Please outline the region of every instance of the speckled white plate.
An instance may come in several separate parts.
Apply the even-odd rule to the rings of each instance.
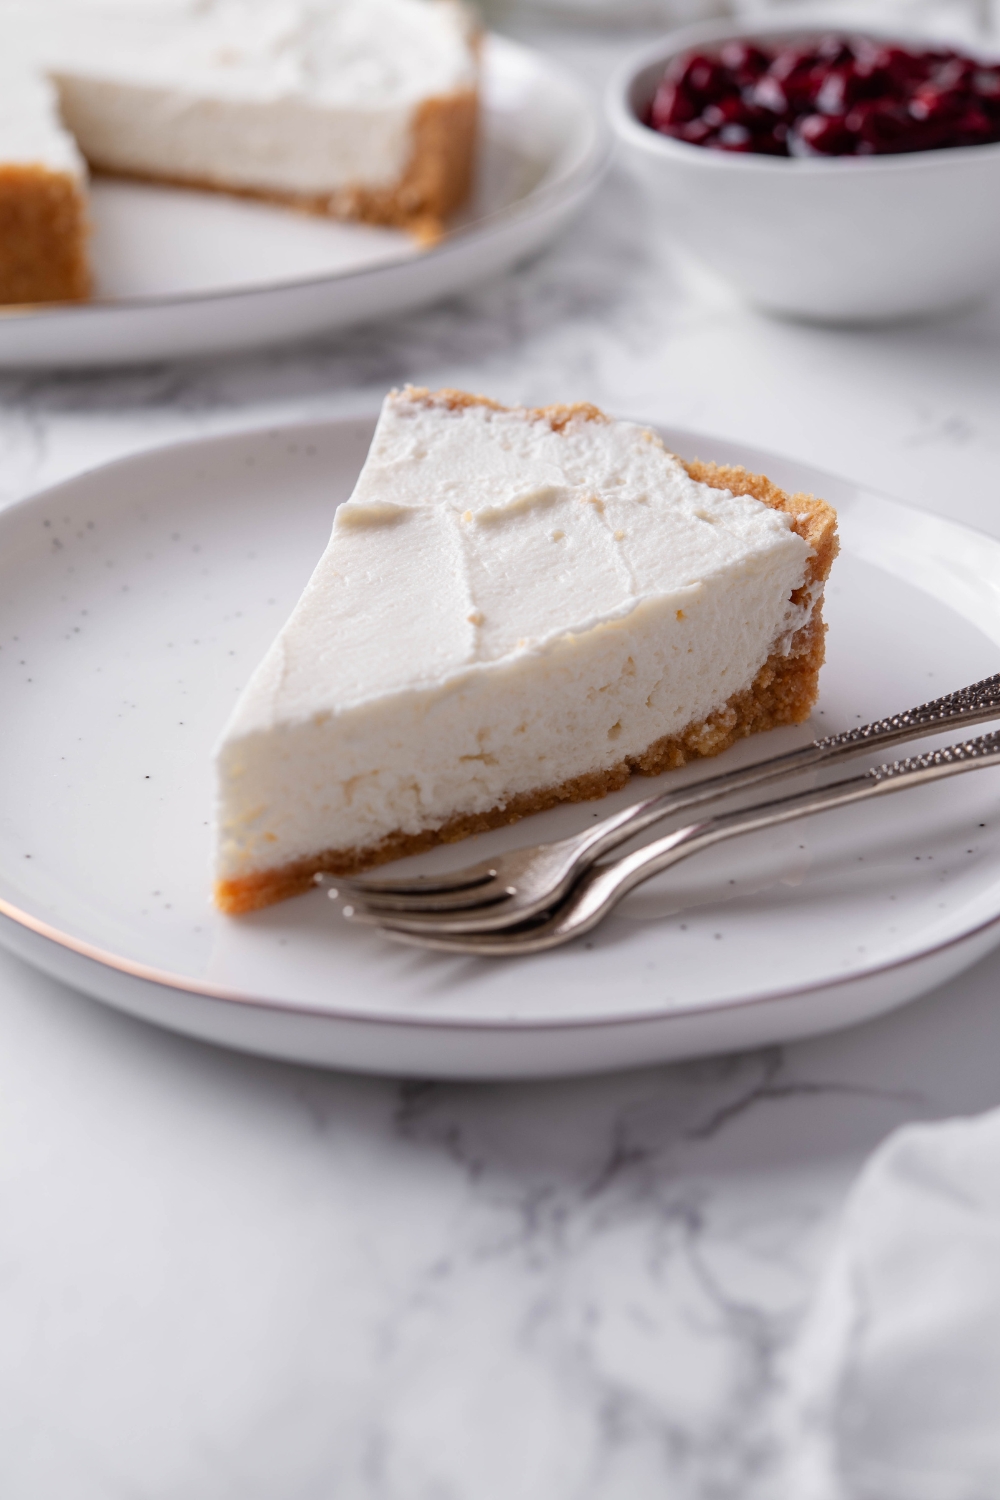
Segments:
[[[334,505],[348,495],[370,442],[373,420],[361,419],[204,440],[132,457],[54,488],[0,515],[0,940],[24,957],[92,995],[163,1025],[233,1046],[323,1064],[396,1073],[501,1077],[601,1069],[773,1041],[846,1025],[900,1003],[954,975],[1000,939],[1000,779],[990,770],[722,846],[639,891],[588,941],[539,957],[507,961],[452,959],[399,947],[345,923],[320,891],[237,921],[216,915],[209,903],[210,750],[233,700],[299,593],[328,537]],[[839,506],[844,546],[829,593],[829,654],[816,726],[830,732],[910,705],[994,672],[1000,655],[1000,543],[772,454],[669,429],[664,437],[677,451],[745,463],[792,489],[816,490]],[[568,807],[406,863],[414,871],[466,863],[497,849],[561,834],[652,788],[644,779],[605,803]],[[811,737],[808,725],[742,743],[725,761],[753,760]],[[672,778],[705,775],[703,764]]]
[[[223,195],[97,178],[92,187],[96,299],[81,306],[0,310],[0,367],[87,366],[202,354],[298,338],[408,311],[490,278],[530,255],[552,239],[595,189],[609,157],[608,138],[601,113],[571,76],[552,61],[512,41],[490,36],[483,47],[482,133],[475,196],[438,247],[421,252],[405,232],[334,222]]]

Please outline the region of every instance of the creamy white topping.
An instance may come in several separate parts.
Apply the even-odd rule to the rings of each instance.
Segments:
[[[65,122],[92,164],[115,170],[197,180],[268,191],[319,194],[350,186],[392,187],[410,162],[414,113],[423,101],[475,86],[475,62],[465,11],[448,0],[204,0],[140,5],[12,3],[0,5],[4,44],[55,79]]]
[[[574,418],[561,432],[529,412],[460,407],[405,392],[388,397],[353,497],[338,509],[331,541],[292,617],[242,695],[220,743],[219,874],[231,878],[331,848],[371,847],[395,830],[414,833],[585,773],[603,770],[706,717],[751,683],[762,664],[802,623],[813,601],[789,599],[803,584],[809,548],[779,511],[695,482],[652,434],[632,424]]]
[[[9,63],[0,65],[0,164],[41,166],[52,172],[70,175],[81,180],[86,177],[86,167],[72,137],[61,123],[55,91],[50,83],[39,74]]]

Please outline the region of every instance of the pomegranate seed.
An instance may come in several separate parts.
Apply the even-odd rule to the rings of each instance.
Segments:
[[[796,142],[806,148],[805,154],[812,152],[828,155],[842,155],[851,153],[855,144],[855,135],[847,128],[843,118],[834,118],[820,114],[813,114],[804,117],[798,121],[795,128]]]
[[[817,92],[814,102],[816,110],[822,115],[842,116],[857,98],[853,85],[853,76],[847,70],[839,68],[828,73]]]
[[[776,115],[784,115],[788,109],[788,100],[780,81],[770,72],[759,79],[752,91],[752,98],[755,105]]]
[[[740,96],[730,96],[705,107],[700,117],[717,129],[728,124],[747,125],[756,121],[762,112],[754,110],[746,104]]]
[[[922,122],[936,122],[952,118],[958,114],[961,108],[961,98],[954,90],[942,89],[933,84],[924,84],[911,98],[908,105],[908,110],[913,119]]]
[[[739,83],[742,88],[755,81],[769,67],[770,57],[760,48],[745,42],[733,41],[723,45],[720,51],[720,60],[722,64]]]
[[[962,137],[964,144],[978,144],[986,141],[990,138],[991,130],[991,121],[982,109],[973,105],[966,109],[955,123],[955,128],[958,135]]]
[[[892,89],[897,93],[905,92],[908,87],[926,77],[927,66],[920,56],[910,53],[898,47],[880,49],[880,65],[886,75]]]
[[[816,95],[821,87],[826,75],[826,69],[820,65],[797,69],[787,78],[781,81],[781,88],[788,102],[788,109],[795,114],[811,108]]]
[[[688,93],[677,84],[664,80],[660,85],[652,105],[650,122],[657,131],[691,120],[698,114],[698,109]]]
[[[751,138],[749,130],[745,126],[738,124],[726,124],[718,133],[717,143],[718,148],[730,151],[747,152],[751,150]]]
[[[805,69],[812,65],[814,57],[810,51],[800,48],[789,47],[779,50],[774,56],[769,67],[769,73],[781,83],[793,76],[795,72]]]
[[[709,57],[699,55],[690,59],[679,81],[694,95],[705,100],[714,100],[733,88],[728,72],[719,61]]]
[[[701,145],[706,143],[714,134],[713,128],[700,119],[696,119],[680,127],[678,137],[692,144]]]
[[[956,90],[966,85],[973,75],[974,69],[973,65],[969,60],[958,57],[952,57],[937,70],[934,82],[942,90]]]

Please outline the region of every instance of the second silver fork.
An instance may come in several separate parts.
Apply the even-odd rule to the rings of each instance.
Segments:
[[[358,915],[389,919],[397,930],[451,934],[497,932],[522,923],[553,909],[582,877],[606,855],[661,820],[754,786],[761,786],[801,772],[927,736],[946,728],[971,726],[1000,716],[1000,673],[890,717],[814,741],[791,752],[703,780],[682,790],[661,793],[625,808],[571,838],[518,849],[446,875],[394,880],[365,879],[336,881],[340,894],[353,904]]]

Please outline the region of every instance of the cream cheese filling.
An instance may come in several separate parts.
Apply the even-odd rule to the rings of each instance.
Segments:
[[[229,880],[331,849],[371,848],[395,831],[412,834],[615,764],[704,718],[750,684],[771,652],[786,648],[815,601],[790,596],[803,585],[810,550],[783,515],[760,502],[696,483],[653,435],[634,424],[574,418],[561,432],[529,412],[459,407],[406,392],[388,397],[355,493],[337,511],[331,541],[295,611],[241,697],[219,745],[218,875]]]
[[[41,167],[53,173],[69,175],[81,183],[87,178],[86,166],[73,138],[61,122],[55,90],[49,81],[40,75],[0,62],[0,165]]]

